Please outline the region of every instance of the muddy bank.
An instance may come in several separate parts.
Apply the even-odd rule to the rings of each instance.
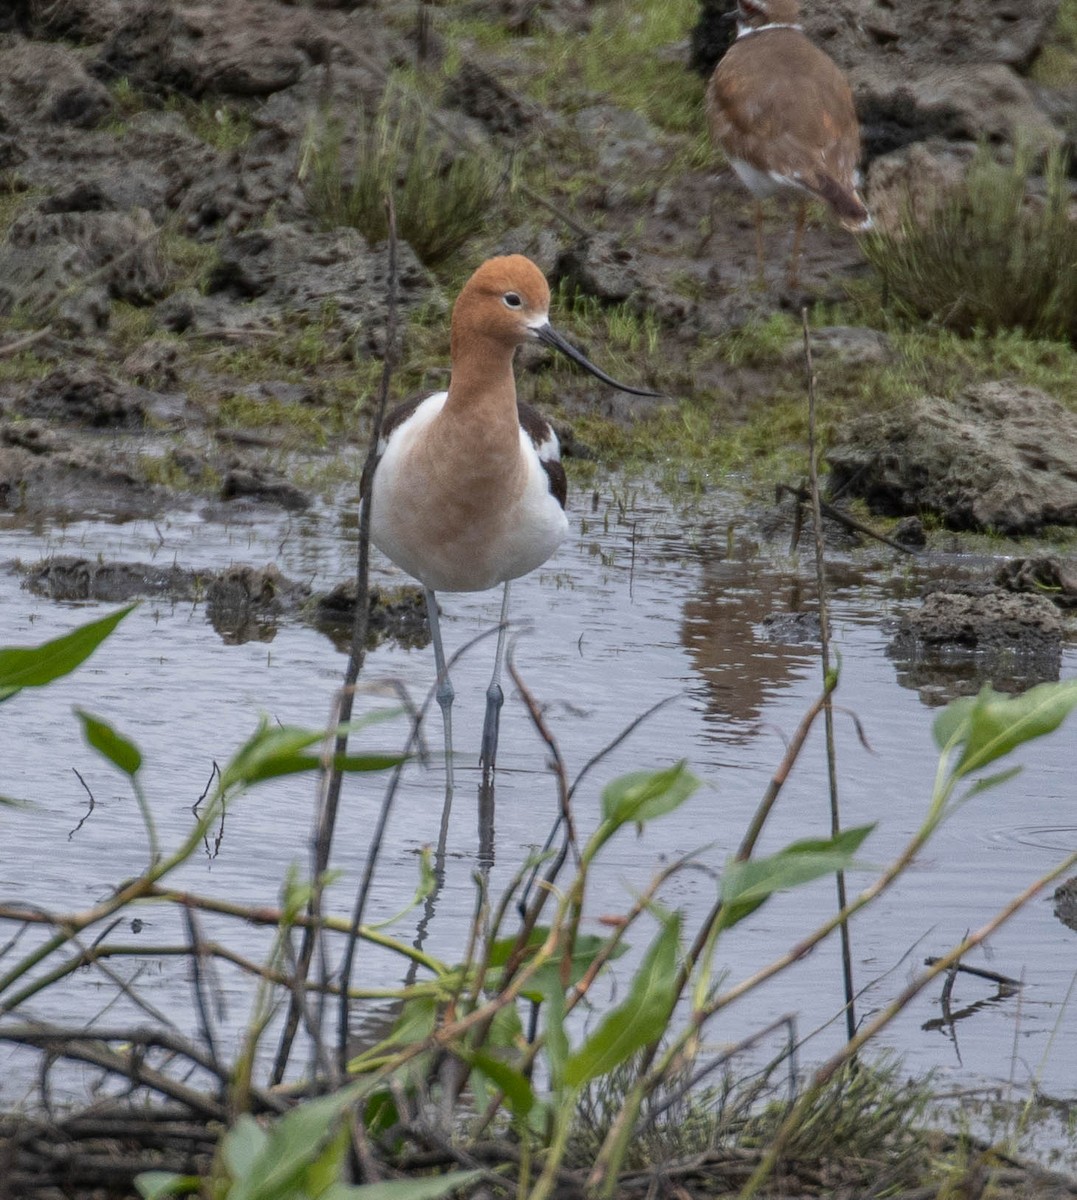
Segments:
[[[723,3],[681,12],[682,41],[663,44],[659,58],[667,108],[651,86],[637,101],[620,75],[583,96],[546,50],[574,37],[582,60],[605,35],[609,14],[558,1],[523,10],[482,5],[465,20],[426,9],[419,23],[389,6],[300,8],[271,0],[243,0],[220,11],[178,0],[103,5],[66,0],[11,9],[0,32],[0,176],[5,198],[0,215],[0,501],[7,511],[115,514],[163,510],[193,494],[300,510],[312,497],[310,454],[329,473],[335,445],[362,442],[367,405],[386,345],[386,247],[325,207],[332,184],[318,131],[340,127],[336,148],[345,169],[379,111],[404,122],[411,100],[390,81],[393,67],[415,68],[436,84],[420,96],[436,138],[415,141],[438,175],[466,153],[501,168],[514,155],[524,172],[517,192],[494,189],[486,215],[445,262],[423,261],[423,243],[400,246],[399,307],[409,329],[396,394],[445,382],[447,307],[462,277],[487,253],[516,250],[531,254],[552,279],[559,314],[594,357],[625,363],[630,377],[664,392],[661,404],[629,403],[537,353],[521,356],[521,391],[582,425],[579,444],[603,458],[632,446],[636,429],[658,455],[686,451],[671,435],[683,405],[705,406],[710,422],[757,420],[770,394],[788,395],[798,370],[778,355],[737,362],[722,337],[804,303],[835,301],[870,274],[855,242],[823,220],[808,229],[800,291],[788,293],[779,265],[787,235],[781,214],[771,217],[771,267],[758,285],[748,201],[704,144],[697,70],[713,61]],[[897,25],[883,5],[806,6],[807,31],[851,74],[864,124],[867,169],[879,181],[869,201],[885,208],[886,156],[925,147],[960,158],[980,136],[1007,143],[1019,125],[1048,144],[1065,138],[1065,95],[1027,82],[1053,27],[1058,4],[1043,0],[1014,19],[998,5],[971,22],[965,5]],[[881,330],[855,326],[819,339],[838,376],[882,367],[902,356]],[[974,102],[940,81],[954,64],[976,85]],[[646,52],[629,38],[621,48],[629,63]],[[934,157],[900,178],[933,171]],[[1058,503],[1044,519],[1069,520]]]

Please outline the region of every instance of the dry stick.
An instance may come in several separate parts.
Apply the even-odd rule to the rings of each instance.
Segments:
[[[368,495],[361,508],[356,569],[356,601],[349,658],[338,708],[339,724],[346,725],[351,719],[355,687],[364,659],[369,617],[369,545],[371,499]],[[374,469],[388,397],[396,344],[397,322],[397,254],[395,210],[391,193],[386,196],[388,230],[388,292],[385,353],[377,401],[374,412],[364,473],[368,478]],[[319,916],[322,896],[322,877],[328,867],[344,772],[335,764],[324,776],[324,789],[313,851],[313,874],[310,913]],[[293,994],[271,1078],[274,1083],[280,1083],[286,1069],[301,1013]],[[310,927],[304,934],[297,962],[296,979],[306,980],[317,941],[316,930]],[[344,756],[347,748],[347,733],[339,733],[335,743],[335,755]],[[347,984],[342,989],[343,1022],[347,1019]],[[354,932],[349,947],[349,968],[354,945]]]
[[[809,470],[819,615],[822,671],[825,683],[831,674],[828,601],[825,571],[825,554],[818,477],[818,448],[816,434],[815,378],[812,358],[808,310],[805,305],[802,312],[809,415]],[[842,831],[836,765],[833,710],[829,694],[824,705],[824,722],[831,818],[831,836],[836,839]],[[856,1032],[855,997],[849,927],[844,921],[840,929],[842,970],[847,1038],[851,1042]],[[835,874],[838,908],[844,911],[847,901],[844,871],[839,869]]]
[[[834,505],[820,500],[821,511],[831,519],[851,530],[869,537],[897,551],[912,556],[918,556],[919,550],[915,547],[903,544],[880,533],[864,523],[857,520]],[[802,487],[793,487],[787,484],[777,484],[776,489],[776,498],[780,500],[782,495],[789,494],[796,502],[794,533],[791,539],[791,550],[795,548],[799,541],[801,506],[811,502],[810,490]]]
[[[11,356],[24,350],[48,336],[52,331],[52,325],[47,325],[42,328],[28,334],[21,338],[0,347],[0,358]]]
[[[205,985],[206,966],[212,961],[206,951],[196,910],[192,908],[185,908],[183,913],[191,944],[192,954],[190,959],[191,975],[191,982],[203,1038],[208,1053],[216,1066],[220,1063]]]
[[[388,239],[388,285],[385,354],[364,473],[366,477],[372,479],[377,457],[382,425],[387,407],[397,335],[398,295],[396,214],[391,189],[385,198]],[[337,1051],[338,1069],[342,1076],[346,1073],[349,1005],[348,989],[366,901],[396,786],[385,795],[354,909],[352,922],[341,970],[341,988],[338,1012]],[[355,621],[347,684],[354,686],[363,657],[369,607],[367,598],[370,531],[373,491],[372,485],[362,505],[360,518],[357,575],[357,600],[363,608],[362,620]],[[338,777],[333,801],[334,811],[340,786]],[[399,780],[399,769],[393,782]]]
[[[816,1070],[810,1086],[793,1107],[775,1136],[762,1160],[740,1194],[740,1200],[750,1200],[772,1172],[797,1126],[821,1090],[844,1065],[853,1060],[866,1043],[890,1023],[931,980],[951,969],[972,949],[979,945],[1050,883],[1073,868],[1077,861],[1077,851],[1020,893],[982,927],[936,961],[929,970],[912,981],[887,1008],[865,1024],[847,1045]]]
[[[30,1024],[5,1026],[4,1040],[41,1049],[50,1048],[51,1054],[93,1064],[119,1075],[124,1076],[181,1103],[193,1111],[211,1120],[222,1120],[225,1116],[224,1106],[204,1094],[147,1065],[136,1050],[160,1049],[190,1061],[226,1085],[230,1078],[195,1045],[179,1035],[159,1029],[122,1028],[99,1030],[93,1033],[34,1022]],[[285,1098],[260,1089],[252,1089],[251,1094],[266,1112],[283,1112],[291,1105]],[[110,1042],[119,1042],[130,1049],[125,1055],[111,1049]]]

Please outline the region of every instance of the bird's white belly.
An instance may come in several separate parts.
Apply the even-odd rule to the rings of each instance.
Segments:
[[[547,477],[525,433],[521,430],[521,453],[525,467],[523,487],[509,502],[498,502],[496,495],[477,505],[459,494],[462,487],[481,491],[482,473],[478,468],[471,477],[449,474],[418,478],[408,452],[418,436],[443,405],[442,397],[431,397],[438,403],[425,402],[395,434],[375,473],[372,492],[371,541],[396,564],[433,591],[482,591],[535,570],[551,556],[568,532],[568,519],[548,488]],[[467,519],[453,520],[456,513],[468,513]]]

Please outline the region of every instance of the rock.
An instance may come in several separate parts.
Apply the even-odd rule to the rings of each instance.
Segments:
[[[1045,597],[1061,608],[1077,608],[1077,567],[1064,564],[1054,555],[1013,559],[1004,564],[996,571],[993,582],[998,586],[1013,592],[1030,593]]]
[[[422,588],[412,586],[387,589],[374,586],[370,588],[368,626],[366,643],[368,650],[390,638],[406,648],[420,648],[429,644],[430,636]],[[355,580],[351,579],[337,585],[328,593],[317,598],[314,610],[314,624],[331,639],[339,651],[349,650],[355,613],[357,589]]]
[[[129,388],[94,367],[75,367],[56,370],[31,387],[25,396],[16,403],[16,410],[27,416],[93,427],[138,428],[144,424],[146,413],[144,395],[140,389]]]
[[[307,494],[283,478],[258,467],[247,468],[237,467],[228,471],[221,488],[221,499],[228,500],[247,498],[272,503],[291,511],[299,511],[309,507],[311,500]]]
[[[526,133],[538,115],[534,106],[524,101],[492,75],[476,64],[465,59],[456,73],[446,84],[444,102],[447,107],[459,110],[481,123],[488,132],[509,137],[518,137]]]
[[[939,206],[964,184],[975,153],[974,143],[950,143],[933,140],[913,144],[875,158],[867,171],[866,198],[876,228],[885,233],[897,234],[908,219],[922,226]]]
[[[907,64],[1002,63],[1022,70],[1029,67],[1051,32],[1059,6],[1058,0],[951,0],[942,5],[935,0],[903,0],[899,6],[892,0],[832,0],[825,4],[804,4],[802,18],[807,34],[845,69],[862,64],[872,69],[895,62],[904,70]],[[708,75],[728,42],[733,25],[725,15],[736,7],[732,0],[701,0],[701,19],[691,35],[692,67]]]
[[[288,223],[245,232],[222,242],[217,266],[208,284],[209,293],[219,293],[236,300],[259,299],[262,307],[323,318],[327,307],[335,311],[339,324],[364,347],[379,354],[385,335],[388,265],[386,247],[372,248],[355,229],[311,233]],[[398,303],[401,316],[426,299],[432,280],[406,244],[398,245]]]
[[[196,573],[173,565],[166,567],[138,563],[110,562],[71,556],[53,556],[24,569],[26,586],[30,591],[53,600],[66,601],[96,600],[117,603],[139,597],[166,596],[179,600],[196,599],[201,586]]]
[[[1077,525],[1077,417],[1045,392],[1006,383],[989,383],[968,388],[954,398],[922,397],[887,413],[866,415],[849,423],[827,455],[833,492],[863,497],[874,511],[890,516],[934,512],[953,529],[994,530],[1007,534],[1033,533],[1048,524]]]
[[[178,348],[176,342],[161,338],[152,338],[143,343],[124,359],[122,367],[123,373],[141,384],[150,384],[158,386],[171,386],[177,383]]]
[[[238,564],[214,576],[207,587],[207,614],[214,628],[227,644],[239,644],[253,640],[266,642],[274,639],[281,616],[297,607],[309,597],[310,591],[306,585],[293,582],[282,575],[273,564],[261,569]]]
[[[66,323],[88,333],[107,324],[109,297],[144,305],[163,295],[168,280],[158,249],[157,229],[147,211],[137,209],[128,214],[102,211],[26,213],[11,224],[5,243],[0,248],[0,312],[20,306],[41,314],[60,301],[67,305]],[[79,293],[98,288],[96,295],[81,297]],[[105,311],[102,315],[102,290]]]
[[[910,143],[929,139],[1013,142],[1019,138],[1043,149],[1060,143],[1063,134],[1037,106],[1026,84],[1012,69],[999,63],[984,63],[913,71],[864,65],[848,73],[862,123],[862,137],[868,158],[883,154]]]
[[[87,72],[80,57],[73,51],[63,46],[14,38],[0,46],[0,111],[20,129],[34,122],[73,126],[79,129],[92,129],[112,111],[113,101],[108,89]]]
[[[70,448],[70,442],[44,422],[35,420],[22,420],[0,423],[0,444],[8,446],[23,448],[36,455],[52,454]]]
[[[683,325],[691,315],[693,306],[688,299],[671,291],[645,270],[634,253],[616,235],[600,233],[579,240],[559,256],[552,283],[564,282],[583,293],[610,304],[624,303],[640,314],[651,313],[672,325]]]
[[[108,290],[103,284],[89,285],[80,285],[72,294],[64,296],[55,309],[54,322],[60,331],[71,336],[87,338],[103,333],[107,329],[111,314],[111,305]]]
[[[58,3],[53,0],[29,0],[27,27],[35,37],[60,39],[73,42],[92,43],[103,41],[123,22],[125,0],[64,0]]]
[[[887,652],[904,670],[899,671],[899,683],[919,689],[929,701],[943,702],[956,694],[971,694],[989,680],[997,690],[1021,690],[1038,683],[1060,678],[1062,623],[1057,609],[1042,596],[1016,595],[988,585],[971,584],[927,593],[918,611],[904,615]]]
[[[817,362],[835,361],[845,366],[880,365],[890,361],[895,357],[891,339],[883,332],[866,327],[830,326],[811,330],[811,348],[813,360]],[[793,363],[803,362],[804,348],[803,338],[798,336],[789,342],[783,354],[785,361]]]
[[[114,449],[94,446],[83,448],[62,441],[50,453],[38,447],[30,451],[19,445],[0,446],[0,509],[33,516],[85,519],[97,515],[124,520],[141,519],[156,513],[170,500],[174,505],[175,498],[161,489],[150,487],[118,459]]]
[[[736,35],[736,0],[700,0],[700,15],[690,34],[689,47],[689,65],[692,70],[708,78],[719,60],[732,43]]]
[[[294,84],[310,61],[299,46],[305,41],[317,40],[317,28],[306,14],[299,16],[264,0],[229,0],[228,5],[195,5],[177,9],[163,0],[134,3],[126,20],[113,31],[92,68],[102,78],[125,77],[141,89],[183,93],[197,98],[207,93],[255,97],[266,96]]]
[[[1068,879],[1058,886],[1053,893],[1054,909],[1055,916],[1066,925],[1072,929],[1077,930],[1077,875]]]
[[[918,516],[910,516],[901,520],[891,532],[890,536],[892,540],[902,545],[914,548],[924,548],[927,543],[927,538],[923,523]]]
[[[775,643],[788,644],[818,643],[820,638],[820,621],[818,613],[803,611],[797,612],[779,612],[766,614],[760,624],[761,636],[767,641]]]
[[[576,113],[574,121],[577,132],[591,153],[595,153],[600,172],[613,175],[627,166],[655,167],[663,155],[657,131],[645,117],[635,111],[610,104],[601,104],[585,108]]]

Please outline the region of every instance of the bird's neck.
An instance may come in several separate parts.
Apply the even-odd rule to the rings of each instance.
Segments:
[[[514,442],[518,437],[517,397],[513,369],[514,347],[492,339],[474,339],[468,344],[466,353],[459,353],[454,345],[451,374],[444,412],[451,413],[454,422],[467,425],[478,423],[494,428]]]

